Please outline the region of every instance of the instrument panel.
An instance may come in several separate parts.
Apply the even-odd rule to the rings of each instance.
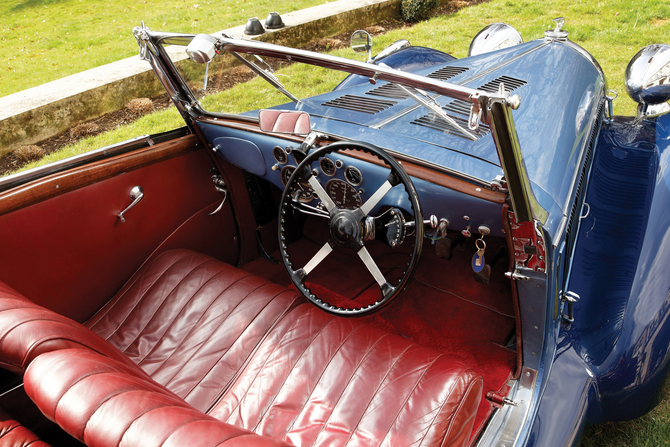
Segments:
[[[341,208],[355,209],[364,204],[361,195],[365,190],[356,187],[361,185],[364,179],[361,170],[353,165],[345,165],[342,160],[323,156],[319,161],[319,167],[314,169],[316,175],[330,178],[325,184],[324,189],[336,205]],[[286,187],[291,176],[295,172],[296,166],[288,164],[292,148],[283,148],[279,146],[275,146],[272,151],[273,157],[277,163],[276,167],[280,170],[280,177],[282,185]],[[298,198],[301,202],[310,203],[315,197],[314,192],[306,180],[299,178],[296,184],[296,189],[300,191]]]

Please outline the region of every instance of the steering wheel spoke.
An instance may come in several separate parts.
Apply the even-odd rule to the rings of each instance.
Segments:
[[[337,207],[334,202],[327,193],[321,184],[316,177],[313,175],[309,177],[308,182],[326,208],[328,212]]]
[[[312,258],[302,269],[304,276],[308,275],[331,253],[333,249],[329,241],[322,246],[322,247]]]
[[[375,192],[360,208],[364,215],[368,216],[369,214],[374,208],[393,187],[392,183],[387,179]]]

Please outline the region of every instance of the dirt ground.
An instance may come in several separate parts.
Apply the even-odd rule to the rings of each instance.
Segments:
[[[153,107],[148,106],[148,99],[142,99],[142,107],[135,107],[131,104],[121,110],[107,114],[96,119],[78,125],[58,135],[31,146],[17,150],[0,158],[0,176],[5,175],[27,164],[32,161],[66,146],[73,144],[84,138],[106,132],[122,125],[130,123],[147,113],[168,108],[174,106],[167,96],[166,94],[151,101]],[[308,45],[304,49],[317,52],[322,52],[344,47],[349,45],[350,37],[354,30],[350,30],[337,36],[321,39]],[[381,35],[391,30],[414,25],[399,20],[390,20],[365,28],[372,36]],[[463,7],[481,3],[487,0],[472,0],[470,1],[453,1],[436,9],[433,15],[437,16],[452,13]],[[238,83],[247,81],[256,76],[248,70],[239,70],[237,76],[226,76],[229,80],[220,86],[219,90],[224,90],[232,87]]]

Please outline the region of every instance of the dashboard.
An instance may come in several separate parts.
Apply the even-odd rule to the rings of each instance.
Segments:
[[[206,139],[211,142],[218,156],[235,165],[270,182],[283,190],[298,164],[293,152],[300,144],[275,134],[253,133],[247,130],[207,123],[198,123]],[[424,219],[432,215],[449,222],[448,229],[477,233],[480,226],[488,227],[492,236],[505,237],[502,225],[502,203],[496,203],[458,191],[432,178],[422,178],[411,173],[409,162],[400,162],[409,173],[419,195]],[[331,199],[340,207],[351,209],[361,206],[386,180],[390,171],[387,167],[370,161],[354,152],[334,152],[313,163],[312,171]],[[406,210],[412,209],[403,187],[396,187],[391,189],[372,212],[374,216],[385,208],[394,207]],[[299,191],[298,199],[309,206],[319,206],[320,200],[305,180],[296,182]]]

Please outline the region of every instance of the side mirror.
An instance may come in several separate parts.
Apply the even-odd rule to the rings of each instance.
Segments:
[[[371,59],[372,39],[371,35],[367,31],[361,30],[357,30],[352,34],[351,39],[351,47],[354,51],[358,53],[367,52],[369,61]]]
[[[468,51],[468,56],[474,56],[513,46],[523,43],[523,39],[517,30],[510,25],[501,22],[489,25],[484,28],[473,38]]]
[[[216,53],[216,47],[217,39],[213,36],[206,34],[197,34],[189,44],[186,51],[190,58],[195,62],[201,64],[210,62]]]
[[[282,133],[300,135],[305,135],[309,134],[311,129],[310,124],[310,118],[308,113],[304,112],[267,109],[259,110],[259,119],[260,129],[265,132]]]
[[[628,94],[636,102],[643,105],[650,105],[663,103],[670,99],[670,46],[663,44],[654,44],[646,47],[639,51],[631,60],[626,68],[625,77],[625,83]]]

